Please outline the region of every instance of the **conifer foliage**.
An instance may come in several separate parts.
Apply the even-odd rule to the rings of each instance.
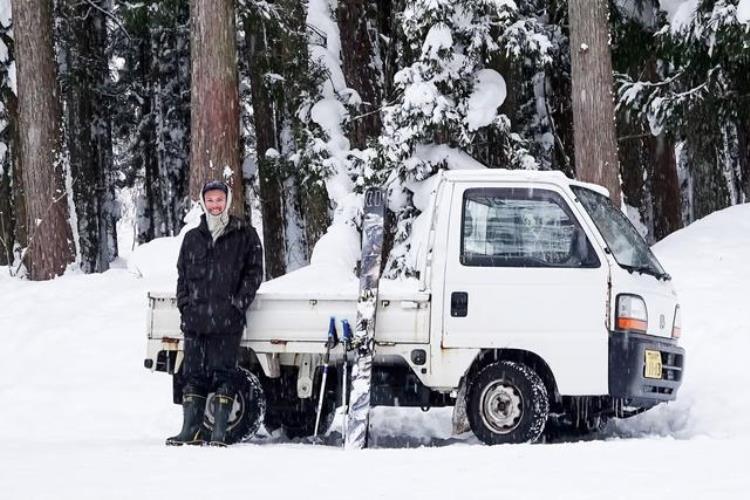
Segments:
[[[750,150],[747,139],[750,128],[750,107],[747,102],[750,91],[750,60],[747,56],[747,48],[750,41],[750,6],[746,0],[700,0],[694,10],[684,9],[676,12],[656,13],[651,35],[655,69],[649,72],[619,74],[619,106],[642,121],[647,132],[654,136],[666,135],[674,140],[674,160],[679,186],[680,225],[685,225],[713,211],[733,204],[746,202],[750,197]]]
[[[117,22],[111,21],[109,30],[114,74],[116,103],[114,113],[115,166],[118,172],[118,184],[134,203],[135,240],[140,244],[162,236],[176,235],[183,226],[183,217],[189,208],[188,185],[190,162],[190,46],[189,3],[183,0],[150,1],[116,4],[117,9],[112,12]]]
[[[507,82],[491,63],[506,57],[509,65],[524,59],[532,60],[540,68],[549,62],[551,43],[537,19],[523,16],[514,3],[485,0],[419,0],[406,4],[400,16],[404,48],[403,68],[394,75],[395,100],[384,108],[384,130],[380,139],[382,170],[380,178],[389,184],[393,193],[391,207],[397,214],[395,245],[388,264],[388,275],[410,275],[415,271],[407,256],[411,247],[409,240],[412,225],[420,210],[414,205],[404,183],[425,180],[441,168],[467,168],[479,160],[489,167],[538,169],[540,164],[529,153],[530,138],[513,131],[510,118],[499,109],[507,97]]]
[[[74,204],[80,267],[85,272],[102,272],[109,268],[109,264],[117,255],[116,225],[118,209],[115,199],[115,178],[113,160],[111,115],[113,108],[112,91],[113,87],[109,69],[106,1],[98,0],[86,2],[68,0],[58,2],[58,45],[60,55],[64,58],[59,77],[66,105],[64,110],[65,140],[69,161],[70,187]]]
[[[250,211],[264,238],[266,277],[278,277],[315,259],[316,243],[328,232],[342,232],[354,241],[361,222],[362,193],[371,185],[387,188],[390,234],[385,234],[387,276],[415,276],[415,256],[425,224],[426,196],[439,170],[469,168],[555,169],[579,178],[591,146],[574,146],[573,95],[582,86],[573,76],[568,0],[348,0],[222,0],[222,58],[238,76],[225,86],[229,96],[204,108],[206,121],[191,121],[191,113],[212,96],[211,86],[225,71],[205,65],[198,76],[190,59],[208,46],[191,44],[191,38],[220,4],[201,0],[191,19],[191,0],[58,0],[40,3],[51,7],[53,78],[34,82],[44,94],[62,98],[60,119],[52,109],[41,118],[55,124],[55,173],[41,177],[56,193],[41,192],[32,161],[21,154],[30,116],[22,117],[15,81],[23,62],[10,0],[0,0],[0,262],[18,270],[23,255],[35,278],[62,273],[74,242],[78,267],[85,272],[103,272],[121,251],[117,241],[137,244],[179,234],[193,199],[212,151],[228,150],[213,168],[228,166],[238,195],[235,208]],[[750,0],[609,0],[609,44],[615,76],[617,160],[606,161],[613,190],[620,179],[625,211],[651,243],[709,213],[750,198],[750,64]],[[71,203],[60,215],[67,223],[65,257],[41,274],[33,273],[34,238],[53,237],[40,229],[39,196]],[[204,81],[202,96],[190,92],[193,79]],[[192,153],[209,151],[209,156],[190,162]],[[39,2],[17,1],[12,5],[20,9]]]
[[[15,67],[12,32],[12,23],[9,0],[3,0],[0,4],[0,265],[11,265],[14,261],[17,242],[23,241],[22,235],[25,224],[22,208],[23,196],[21,189],[20,173],[15,160],[14,134],[17,129],[16,122],[17,103],[15,85]]]

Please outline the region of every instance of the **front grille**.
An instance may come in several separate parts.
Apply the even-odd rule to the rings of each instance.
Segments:
[[[684,356],[673,352],[660,351],[662,364],[662,380],[680,382],[682,379]]]
[[[681,385],[685,366],[685,351],[674,342],[667,340],[656,339],[652,336],[633,334],[626,336],[616,333],[610,335],[609,352],[609,395],[615,398],[620,398],[635,406],[652,406],[659,402],[674,400]],[[659,378],[646,377],[647,357],[646,351],[657,353],[661,362],[661,372],[654,372]]]
[[[643,385],[643,392],[647,394],[651,394],[670,395],[674,392],[674,389],[670,387],[664,387],[649,385]]]

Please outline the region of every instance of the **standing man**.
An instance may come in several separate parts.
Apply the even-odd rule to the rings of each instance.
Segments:
[[[201,432],[207,394],[214,391],[214,426],[208,444],[226,447],[227,424],[236,393],[237,367],[241,336],[245,325],[246,313],[262,281],[262,248],[255,229],[229,214],[231,191],[227,185],[219,181],[210,181],[202,188],[200,202],[204,211],[199,226],[185,233],[178,260],[177,305],[181,314],[181,326],[184,336],[184,357],[182,371],[185,382],[183,389],[183,427],[179,434],[167,439],[166,445],[203,444],[207,441]]]

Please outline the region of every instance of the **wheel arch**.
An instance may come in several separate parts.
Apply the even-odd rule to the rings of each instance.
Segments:
[[[534,370],[542,380],[549,396],[550,403],[556,406],[562,403],[562,399],[559,393],[554,375],[548,363],[540,356],[533,352],[520,349],[483,349],[477,356],[465,375],[465,380],[470,384],[473,379],[479,372],[483,368],[489,364],[498,361],[511,361],[523,364]]]

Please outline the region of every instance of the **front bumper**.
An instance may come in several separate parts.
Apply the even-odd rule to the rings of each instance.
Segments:
[[[645,335],[629,333],[611,332],[609,338],[609,393],[611,397],[621,400],[626,406],[651,407],[661,402],[674,400],[683,378],[685,357],[685,350],[677,345],[674,340]],[[660,353],[662,369],[660,378],[646,378],[646,351],[655,351]]]

